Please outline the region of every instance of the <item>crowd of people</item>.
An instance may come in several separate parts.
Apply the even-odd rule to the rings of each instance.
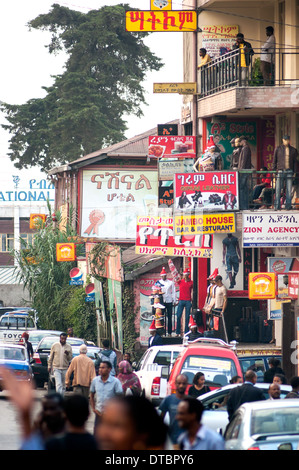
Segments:
[[[87,355],[87,348],[85,344],[81,345],[79,356],[72,358],[71,348],[66,348],[64,332],[53,346],[50,355],[50,365],[59,370],[56,391],[48,393],[41,401],[41,410],[37,415],[33,413],[35,398],[33,386],[29,381],[19,381],[11,371],[2,365],[0,373],[12,401],[17,408],[22,426],[22,450],[127,450],[225,450],[225,440],[221,435],[202,424],[203,405],[198,398],[211,390],[205,383],[205,375],[200,371],[194,376],[193,384],[189,386],[187,376],[183,374],[177,376],[175,382],[175,393],[164,397],[157,410],[152,402],[143,396],[140,382],[132,367],[129,353],[124,354],[121,360],[114,362],[115,352],[106,340],[101,355],[95,364]],[[254,386],[257,381],[257,372],[253,364],[246,372],[244,378],[238,376],[231,378],[231,383],[241,385],[232,389],[222,403],[215,403],[215,407],[226,406],[229,422],[238,408],[243,403],[266,399],[260,388]],[[281,385],[286,383],[285,375],[278,359],[272,357],[269,361],[269,368],[264,375],[264,382],[269,384],[268,394],[270,400],[280,399]],[[294,377],[290,383],[292,389],[285,398],[299,398],[299,377]],[[93,432],[89,429],[91,413],[94,414]],[[71,383],[73,388],[71,393],[65,394]]]

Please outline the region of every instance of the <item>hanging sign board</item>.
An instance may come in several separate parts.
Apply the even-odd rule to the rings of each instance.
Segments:
[[[126,11],[126,31],[133,32],[193,32],[197,30],[197,13],[195,10],[171,11],[139,11]]]
[[[154,83],[153,86],[153,93],[168,93],[187,94],[191,94],[193,95],[197,93],[197,86],[196,82],[184,82],[182,83]]]

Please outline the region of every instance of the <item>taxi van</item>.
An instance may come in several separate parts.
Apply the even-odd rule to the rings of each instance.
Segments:
[[[30,332],[30,330],[37,330],[36,317],[36,312],[32,310],[31,311],[25,310],[17,310],[6,313],[0,317],[0,341],[11,342],[17,343],[21,340],[23,332]]]
[[[236,343],[227,344],[220,339],[212,338],[199,338],[191,343],[187,343],[184,348],[179,354],[173,367],[168,381],[167,390],[168,395],[176,393],[175,380],[178,375],[183,374],[188,377],[188,383],[187,392],[193,383],[194,376],[198,372],[202,372],[205,376],[205,385],[209,386],[211,390],[219,388],[229,384],[232,377],[238,375],[243,377],[242,369],[238,358],[236,354]]]

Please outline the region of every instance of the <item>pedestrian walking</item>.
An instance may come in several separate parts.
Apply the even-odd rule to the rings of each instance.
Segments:
[[[87,399],[89,398],[89,392],[90,386],[92,381],[96,375],[94,362],[87,356],[87,346],[84,344],[82,344],[79,349],[79,356],[74,357],[71,362],[66,374],[66,388],[68,388],[72,385],[74,393],[82,395]],[[73,378],[71,379],[72,374],[73,374]]]
[[[257,375],[253,370],[248,370],[245,374],[245,379],[243,384],[234,388],[230,391],[229,396],[227,402],[227,409],[229,421],[231,421],[234,413],[243,403],[256,401],[265,400],[265,398],[262,389],[258,388],[254,386],[257,381]]]
[[[101,417],[103,412],[104,406],[107,400],[119,394],[123,394],[123,390],[121,382],[115,377],[111,373],[112,367],[110,361],[101,361],[99,368],[99,375],[95,377],[91,383],[90,390],[90,401],[91,407],[95,414],[95,427],[96,427]]]
[[[48,362],[48,371],[50,375],[52,368],[54,374],[56,391],[64,395],[66,389],[65,384],[66,373],[70,363],[72,359],[72,349],[71,345],[66,342],[67,338],[67,333],[61,333],[59,342],[54,343],[51,348],[49,357]]]
[[[297,376],[296,376],[291,379],[290,384],[292,387],[292,391],[287,394],[285,398],[293,398],[298,399],[299,397],[299,377]]]
[[[96,373],[97,371],[99,366],[102,361],[106,361],[110,362],[111,366],[111,375],[114,376],[116,375],[117,363],[117,356],[115,351],[111,348],[110,347],[110,343],[108,339],[104,339],[102,342],[103,350],[101,350],[98,354],[98,358],[95,362]]]
[[[179,436],[183,431],[179,426],[176,418],[178,405],[185,396],[186,391],[188,383],[187,377],[183,373],[177,376],[175,381],[176,393],[166,396],[163,400],[159,407],[161,414],[163,420],[168,412],[169,414],[169,436],[174,449],[178,449],[177,442]]]
[[[66,418],[66,427],[67,431],[61,435],[52,438],[47,440],[45,446],[46,450],[73,450],[77,451],[90,450],[97,450],[97,444],[95,438],[86,429],[86,425],[89,415],[89,402],[83,395],[73,395],[66,398],[64,405],[64,410]]]
[[[113,451],[117,450],[121,451],[144,450],[164,450],[167,442],[167,427],[160,416],[159,416],[155,407],[149,400],[144,397],[126,396],[117,396],[107,401],[101,420],[95,431],[95,435],[100,450]]]
[[[119,372],[117,376],[122,385],[124,395],[129,395],[140,396],[142,390],[140,381],[137,375],[133,371],[131,364],[127,361],[124,360],[119,363],[118,369],[119,367]]]
[[[177,420],[181,429],[186,430],[179,436],[178,440],[179,448],[186,451],[203,450],[225,450],[224,441],[223,437],[218,433],[208,428],[201,423],[202,414],[204,409],[201,402],[195,398],[191,397],[185,397],[179,402],[177,410]]]

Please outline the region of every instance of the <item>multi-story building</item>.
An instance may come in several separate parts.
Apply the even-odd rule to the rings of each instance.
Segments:
[[[281,303],[275,301],[257,302],[248,299],[248,272],[263,272],[277,268],[276,274],[283,274],[291,270],[297,270],[296,261],[298,254],[298,235],[292,238],[293,242],[285,243],[286,239],[276,236],[267,244],[245,245],[244,240],[244,216],[255,217],[255,225],[269,223],[269,217],[273,212],[275,201],[275,186],[277,173],[273,171],[275,149],[282,144],[283,137],[289,135],[291,145],[299,150],[299,81],[298,27],[299,13],[299,3],[295,0],[273,0],[258,2],[206,0],[185,0],[185,8],[198,9],[198,31],[194,33],[184,33],[184,81],[198,83],[197,95],[184,96],[182,108],[182,122],[186,133],[196,135],[198,144],[198,158],[202,154],[211,135],[220,148],[224,169],[230,169],[232,151],[231,140],[242,135],[247,138],[251,151],[252,170],[248,171],[249,186],[239,186],[239,194],[249,191],[249,203],[245,210],[236,211],[237,229],[236,233],[242,252],[242,262],[239,269],[239,285],[228,290],[231,339],[240,333],[241,307],[247,306],[257,310],[268,310],[268,319],[274,319],[273,338],[279,346],[282,341]],[[254,204],[251,191],[262,175],[255,174],[263,167],[267,167],[272,179],[271,199],[263,206]],[[212,261],[198,260],[199,271],[208,273],[218,267],[228,288],[227,272],[222,264],[222,243],[224,236],[214,235],[214,255]],[[283,204],[275,214],[298,221],[298,186],[293,179],[291,210],[285,211]],[[243,33],[247,49],[243,55],[244,49],[236,48],[236,35]],[[275,40],[275,47],[266,46],[268,27],[272,27]],[[205,49],[212,60],[201,67],[200,49]],[[198,294],[200,304],[205,294],[203,289]],[[264,61],[268,67],[265,74]],[[295,322],[291,328],[294,335]],[[276,258],[279,258],[273,269]]]

